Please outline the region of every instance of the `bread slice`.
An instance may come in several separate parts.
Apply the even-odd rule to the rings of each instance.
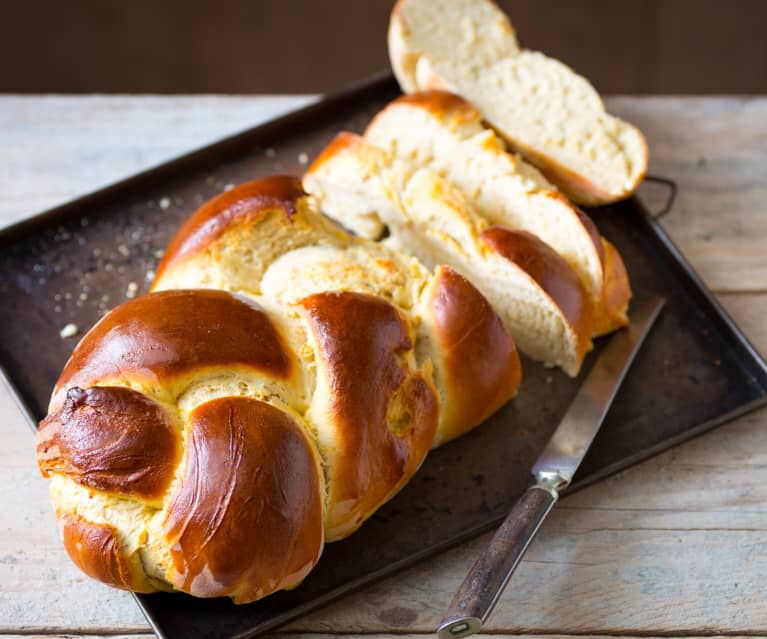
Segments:
[[[183,226],[172,241],[158,270],[152,291],[183,288],[217,288],[248,296],[266,309],[295,352],[307,360],[295,368],[305,388],[314,388],[318,381],[313,349],[308,347],[305,319],[298,309],[303,300],[331,291],[353,292],[386,300],[412,318],[417,367],[432,374],[440,400],[439,421],[432,445],[438,446],[474,428],[513,396],[520,382],[521,369],[516,346],[497,313],[470,282],[444,265],[431,273],[417,260],[382,243],[350,236],[317,210],[315,200],[307,196],[296,177],[272,176],[237,186],[203,205]],[[291,395],[289,403],[306,413],[311,411],[312,392],[301,396]],[[270,386],[272,396],[288,396],[286,389]]]
[[[604,242],[591,219],[562,195],[537,169],[518,156],[507,152],[502,140],[491,130],[483,126],[480,115],[472,105],[459,96],[448,92],[434,90],[403,96],[393,101],[374,118],[366,130],[365,138],[375,145],[407,161],[434,171],[460,188],[475,211],[492,223],[530,232],[538,236],[562,256],[578,274],[593,304],[595,316],[604,317],[603,325],[621,326],[626,320],[626,310],[631,293],[627,278],[614,278],[606,288]],[[621,258],[613,247],[611,259],[619,263]],[[595,327],[595,335],[601,334],[601,327]]]
[[[549,246],[532,234],[495,226],[473,211],[458,188],[432,171],[415,167],[370,144],[358,135],[342,132],[318,157],[304,177],[304,187],[318,202],[323,211],[356,233],[378,240],[389,233],[385,241],[414,256],[431,269],[442,263],[450,265],[476,285],[502,317],[520,350],[549,365],[556,365],[572,376],[577,374],[585,354],[589,350],[592,325],[592,308],[581,282],[571,267]]]
[[[647,172],[647,148],[645,139],[635,127],[607,113],[600,97],[588,81],[560,62],[537,52],[519,49],[513,27],[505,14],[489,0],[399,0],[392,13],[388,38],[391,64],[403,90],[408,93],[428,89],[448,89],[468,99],[515,150],[536,166],[573,201],[585,205],[601,205],[622,199],[633,193]]]

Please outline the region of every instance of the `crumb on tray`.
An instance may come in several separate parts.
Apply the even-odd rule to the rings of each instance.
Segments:
[[[79,327],[73,323],[69,323],[63,327],[60,331],[60,336],[65,339],[76,336],[79,332]]]

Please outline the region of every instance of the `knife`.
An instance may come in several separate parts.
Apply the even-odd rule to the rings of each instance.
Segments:
[[[613,336],[595,362],[559,425],[532,469],[535,481],[522,496],[496,532],[487,548],[475,563],[449,606],[437,632],[440,639],[459,639],[479,632],[542,523],[558,499],[560,492],[568,486],[597,433],[636,354],[665,303],[663,298],[654,298],[632,313],[631,323]]]

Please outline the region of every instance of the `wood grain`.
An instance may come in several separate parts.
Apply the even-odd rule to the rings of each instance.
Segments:
[[[0,227],[126,177],[184,153],[250,127],[311,102],[314,96],[285,96],[239,97],[205,96],[162,98],[154,96],[91,96],[86,98],[67,96],[3,96],[0,100],[0,155],[2,162],[0,201]]]
[[[767,566],[767,410],[746,417],[567,498],[555,510],[515,574],[513,584],[496,609],[489,627],[493,633],[628,635],[767,635],[767,610],[763,582]],[[767,353],[767,271],[767,218],[765,214],[767,162],[767,99],[715,98],[619,98],[608,101],[612,108],[637,122],[647,133],[652,151],[651,170],[676,179],[680,186],[679,202],[664,224],[757,347]],[[0,224],[5,224],[257,121],[271,109],[292,106],[296,100],[206,97],[20,98],[0,97]],[[49,636],[144,634],[149,628],[129,596],[88,579],[72,567],[57,538],[45,486],[36,469],[31,434],[5,390],[0,391],[0,483],[3,487],[2,544],[0,551],[0,633]],[[410,633],[429,633],[488,537],[484,536],[298,621],[285,630],[295,633]]]

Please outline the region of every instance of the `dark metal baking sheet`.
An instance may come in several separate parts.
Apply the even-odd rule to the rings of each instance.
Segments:
[[[59,329],[70,321],[87,330],[104,310],[124,300],[133,288],[145,292],[161,251],[178,226],[199,204],[231,184],[273,173],[301,173],[303,157],[315,155],[340,129],[361,131],[371,116],[399,92],[394,81],[387,75],[28,220],[0,233],[0,365],[32,422],[43,415],[51,387],[76,341],[59,337]],[[176,593],[136,597],[159,637],[209,638],[252,636],[490,528],[504,516],[527,483],[529,468],[569,403],[580,382],[524,359],[525,378],[519,396],[477,430],[431,453],[416,477],[351,538],[328,546],[318,567],[295,591],[279,593],[254,604],[236,607],[226,599],[200,600]],[[620,249],[630,273],[637,304],[655,294],[668,298],[668,305],[631,371],[573,486],[573,490],[632,464],[764,403],[767,395],[767,367],[637,198],[592,212],[600,231]]]

